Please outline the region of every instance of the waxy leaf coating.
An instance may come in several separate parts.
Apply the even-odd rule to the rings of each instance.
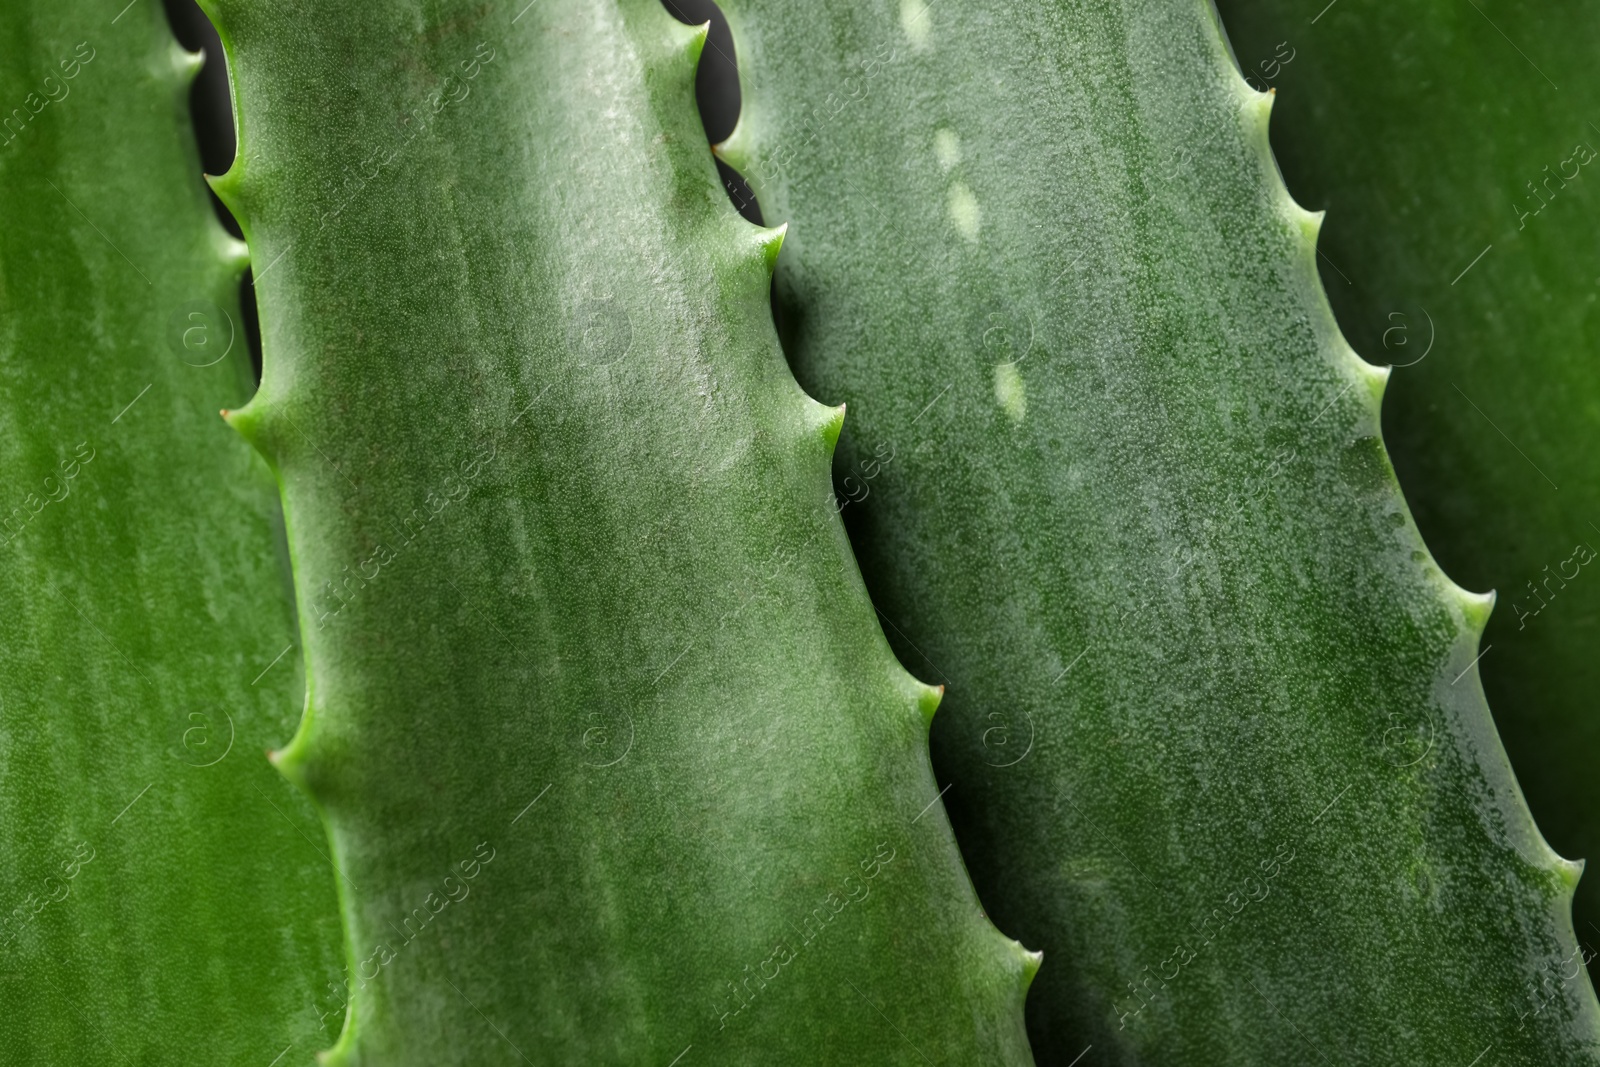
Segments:
[[[924,745],[938,691],[913,679],[893,657],[855,569],[827,470],[843,413],[806,398],[782,359],[767,304],[781,232],[752,229],[726,204],[693,107],[693,75],[704,32],[680,26],[654,1],[263,3],[216,0],[209,6],[231,55],[240,157],[216,186],[244,225],[256,272],[265,358],[260,393],[230,419],[272,462],[282,486],[307,661],[308,711],[278,765],[313,795],[326,820],[348,937],[348,1019],[331,1064],[666,1063],[1029,1063],[1021,996],[1036,961],[982,917],[943,815]]]
[[[280,513],[267,466],[216,417],[218,408],[247,400],[253,382],[237,297],[245,250],[219,227],[202,184],[186,94],[200,60],[179,50],[158,4],[12,2],[0,20],[0,502],[0,902],[0,1060],[9,1065],[309,1064],[318,1038],[319,995],[339,971],[336,899],[314,810],[268,763],[264,751],[290,738],[299,713],[299,663]]]
[[[1027,1008],[1041,1062],[1096,1064],[1429,1064],[1593,1062],[1600,1034],[1566,910],[1578,871],[1545,846],[1525,808],[1489,718],[1473,666],[1490,600],[1464,592],[1434,565],[1398,491],[1378,430],[1384,372],[1358,359],[1339,334],[1316,279],[1317,220],[1288,199],[1267,148],[1268,98],[1243,83],[1206,1],[927,4],[921,0],[728,0],[744,90],[741,122],[722,153],[751,183],[766,219],[791,225],[777,280],[780,330],[802,386],[852,411],[836,470],[872,491],[845,514],[871,590],[905,663],[950,688],[934,733],[935,762],[980,896],[1000,928],[1046,956]]]
[[[1480,669],[1495,718],[1539,826],[1556,850],[1577,860],[1600,857],[1600,719],[1593,707],[1600,680],[1600,585],[1592,566],[1600,545],[1600,483],[1594,478],[1600,380],[1592,354],[1600,318],[1600,200],[1595,163],[1600,157],[1600,83],[1592,69],[1600,12],[1584,3],[1432,3],[1331,9],[1313,25],[1288,4],[1231,0],[1220,5],[1247,74],[1282,88],[1271,140],[1291,188],[1303,202],[1330,210],[1322,267],[1330,301],[1344,329],[1367,354],[1397,367],[1385,415],[1385,435],[1420,528],[1446,570],[1469,588],[1499,590]],[[1600,879],[1590,873],[1577,886],[1573,922],[1586,959],[1600,946]]]

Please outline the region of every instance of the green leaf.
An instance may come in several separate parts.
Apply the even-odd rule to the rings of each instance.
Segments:
[[[329,1063],[818,1063],[1029,1063],[1020,1002],[1035,961],[983,919],[942,814],[924,744],[937,690],[914,681],[893,658],[862,586],[831,498],[828,463],[842,414],[805,398],[783,362],[767,304],[779,234],[743,224],[724,199],[691,102],[702,33],[678,26],[654,0],[551,0],[503,6],[411,0],[280,5],[214,0],[210,7],[231,55],[241,154],[217,186],[243,222],[256,268],[266,368],[258,396],[230,420],[270,458],[282,485],[308,669],[307,715],[278,765],[313,795],[327,822],[346,926],[351,1014]]]
[[[1577,871],[1546,848],[1523,805],[1488,716],[1473,664],[1490,601],[1465,593],[1436,568],[1406,510],[1378,434],[1384,372],[1360,361],[1340,337],[1316,279],[1317,219],[1289,201],[1266,147],[1268,100],[1241,82],[1207,2],[1120,5],[729,0],[745,92],[743,117],[724,154],[751,182],[766,218],[792,225],[777,280],[781,330],[802,386],[853,414],[835,466],[860,501],[845,511],[873,595],[907,664],[951,688],[934,731],[935,757],[980,895],[999,927],[1046,954],[1028,1014],[1040,1061],[1131,1064],[1591,1063],[1600,1034],[1566,911]]]
[[[1593,714],[1593,695],[1600,686],[1600,582],[1588,573],[1600,540],[1600,495],[1591,473],[1600,409],[1591,353],[1597,325],[1597,160],[1600,86],[1593,74],[1594,11],[1582,4],[1432,3],[1400,10],[1359,4],[1334,7],[1311,26],[1285,4],[1236,1],[1223,4],[1247,69],[1284,87],[1273,140],[1291,187],[1308,203],[1331,208],[1323,273],[1335,312],[1361,351],[1398,367],[1384,429],[1419,525],[1446,571],[1470,587],[1499,589],[1502,600],[1485,634],[1484,685],[1539,826],[1562,855],[1600,856],[1600,796],[1593,771],[1600,754],[1600,720]],[[1589,946],[1600,943],[1600,878],[1580,882],[1573,907],[1577,934]],[[1291,63],[1272,62],[1285,38]]]
[[[237,306],[244,250],[217,225],[200,178],[186,96],[200,59],[176,47],[159,6],[67,2],[10,4],[0,38],[0,286],[0,604],[0,842],[0,1057],[10,1064],[308,1063],[319,1038],[319,990],[338,973],[336,903],[312,808],[271,769],[262,753],[294,730],[298,664],[281,520],[267,467],[217,418],[217,408],[245,400],[253,383]]]

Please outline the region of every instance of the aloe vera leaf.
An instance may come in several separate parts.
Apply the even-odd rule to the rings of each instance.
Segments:
[[[1600,670],[1595,654],[1600,587],[1587,573],[1600,539],[1600,491],[1593,480],[1599,378],[1589,357],[1595,333],[1599,193],[1593,188],[1600,86],[1592,70],[1596,12],[1579,4],[1479,3],[1477,9],[1435,3],[1399,10],[1334,7],[1318,20],[1280,3],[1227,2],[1222,9],[1252,76],[1283,86],[1273,141],[1291,189],[1306,203],[1331,207],[1323,275],[1336,316],[1359,349],[1398,368],[1384,430],[1417,522],[1445,569],[1469,587],[1498,589],[1503,599],[1485,634],[1484,684],[1507,748],[1541,828],[1555,848],[1572,858],[1600,856],[1600,720],[1592,711]],[[1575,927],[1589,958],[1600,943],[1600,879],[1582,880],[1574,902]]]
[[[241,146],[233,169],[216,183],[251,244],[263,327],[263,386],[231,422],[269,458],[280,480],[294,562],[310,694],[300,730],[277,764],[317,800],[338,866],[349,963],[349,1019],[329,1063],[815,1063],[1028,1062],[1021,999],[1035,960],[983,919],[942,812],[924,745],[937,690],[914,680],[893,658],[865,594],[832,500],[828,461],[843,413],[805,398],[784,363],[768,310],[771,269],[782,232],[753,229],[726,204],[694,109],[692,84],[703,32],[678,25],[654,0],[266,5],[217,0],[209,7],[231,57]]]
[[[1094,1064],[1428,1064],[1593,1062],[1596,1004],[1578,969],[1567,907],[1577,871],[1543,844],[1502,755],[1472,665],[1490,600],[1461,591],[1433,563],[1408,514],[1380,440],[1378,414],[1385,373],[1360,361],[1337,332],[1314,270],[1318,218],[1293,204],[1277,176],[1265,140],[1269,102],[1239,79],[1208,3],[1050,4],[729,0],[744,90],[742,120],[722,152],[751,182],[766,218],[791,225],[776,283],[781,334],[803,388],[853,413],[835,461],[867,584],[906,663],[951,688],[934,731],[934,758],[979,894],[999,928],[1046,954],[1027,1012],[1041,1062]]]
[[[244,249],[218,226],[202,182],[185,98],[200,59],[178,49],[157,3],[127,6],[72,1],[10,4],[0,30],[0,440],[0,604],[0,961],[0,1058],[8,1064],[309,1063],[321,1028],[315,996],[340,971],[337,903],[313,808],[271,768],[263,753],[292,735],[299,707],[293,607],[278,505],[268,467],[217,418],[217,408],[246,400],[254,384],[237,304]]]

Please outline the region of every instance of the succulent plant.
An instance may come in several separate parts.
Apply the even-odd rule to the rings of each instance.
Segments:
[[[1502,1063],[1590,1062],[1598,1019],[1566,911],[1578,870],[1545,846],[1523,805],[1477,686],[1477,640],[1491,601],[1458,588],[1428,556],[1389,468],[1377,427],[1385,371],[1361,361],[1339,335],[1316,277],[1317,217],[1288,198],[1267,148],[1268,95],[1244,84],[1208,3],[1017,6],[726,0],[744,87],[740,124],[720,154],[749,180],[765,215],[791,224],[775,298],[790,357],[807,392],[853,411],[836,460],[842,484],[871,494],[845,515],[892,642],[908,664],[951,687],[934,728],[935,763],[980,895],[999,926],[1046,956],[1028,1006],[1039,1059],[1064,1064],[1091,1046],[1102,1063],[1470,1062],[1488,1047]]]
[[[297,1047],[307,1062],[318,1041],[310,995],[338,972],[338,923],[321,834],[313,808],[260,757],[294,728],[300,679],[281,523],[267,467],[216,417],[217,408],[248,398],[253,376],[237,303],[245,249],[223,231],[207,204],[185,98],[199,59],[179,49],[157,4],[124,9],[69,0],[11,4],[0,24],[0,91],[7,106],[0,140],[0,469],[4,469],[0,643],[0,910],[0,1056],[7,1064],[256,1063]]]
[[[1223,0],[1222,9],[1240,54],[1259,84],[1270,73],[1283,92],[1272,141],[1291,187],[1305,202],[1330,209],[1322,267],[1332,306],[1365,352],[1397,366],[1384,432],[1422,533],[1448,573],[1472,587],[1502,591],[1486,634],[1482,672],[1489,701],[1540,828],[1564,856],[1600,855],[1600,795],[1593,769],[1600,756],[1600,719],[1593,712],[1600,662],[1593,654],[1600,585],[1589,572],[1600,543],[1600,495],[1591,476],[1597,378],[1588,355],[1597,322],[1595,169],[1600,88],[1593,76],[1590,44],[1600,20],[1581,4],[1428,4],[1404,9],[1332,7],[1313,24],[1281,4]],[[1574,922],[1588,958],[1600,942],[1600,882],[1590,876],[1578,884]],[[1292,61],[1262,64],[1283,42]]]
[[[868,603],[832,502],[827,461],[844,413],[804,397],[784,364],[766,302],[782,230],[755,230],[728,205],[700,131],[691,88],[704,33],[677,24],[655,0],[549,0],[509,11],[470,4],[263,5],[211,0],[232,68],[241,144],[233,168],[215,184],[250,240],[262,324],[263,380],[254,400],[228,418],[269,459],[282,487],[307,662],[307,715],[276,764],[313,796],[327,823],[352,962],[347,1023],[330,1063],[667,1062],[690,1050],[711,1061],[915,1061],[918,1041],[970,1062],[1028,1062],[1020,1004],[1035,960],[983,920],[938,804],[924,739],[938,693],[895,663]],[[292,102],[274,94],[292,76],[304,89]]]
[[[1509,640],[1506,674],[1485,669],[1492,583],[1583,516],[1580,493],[1552,497],[1468,421],[1438,412],[1453,370],[1419,366],[1395,480],[1379,427],[1385,369],[1346,343],[1317,275],[1319,217],[1298,207],[1276,170],[1267,137],[1271,84],[1308,77],[1323,104],[1284,141],[1292,187],[1359,205],[1332,262],[1359,264],[1360,282],[1334,301],[1373,359],[1373,313],[1402,297],[1468,339],[1460,394],[1538,448],[1545,380],[1579,387],[1559,398],[1561,432],[1586,429],[1581,306],[1540,327],[1547,288],[1586,308],[1576,224],[1528,251],[1537,281],[1473,260],[1495,284],[1441,288],[1403,229],[1373,231],[1428,145],[1451,149],[1449,115],[1494,114],[1495,144],[1517,161],[1560,117],[1502,85],[1515,65],[1488,50],[1492,11],[1323,9],[1303,51],[1274,0],[1228,0],[1252,83],[1207,2],[1031,4],[726,0],[743,110],[719,154],[770,224],[747,223],[725,196],[693,102],[707,28],[677,23],[658,0],[203,0],[227,53],[237,156],[211,186],[243,230],[243,246],[210,217],[183,95],[200,62],[173,43],[157,5],[33,1],[0,29],[7,98],[20,102],[0,135],[0,441],[16,503],[0,664],[0,832],[10,899],[1,1046],[9,1063],[1591,1064],[1600,1050],[1597,1008],[1568,911],[1579,869],[1546,844],[1523,802],[1478,682],[1499,676],[1523,767],[1562,776],[1533,792],[1563,848],[1584,847],[1583,617]],[[1461,109],[1363,155],[1372,129],[1399,129],[1401,83],[1379,77],[1366,48],[1425,67]],[[1488,171],[1456,174],[1447,236],[1470,233]],[[1584,20],[1564,6],[1540,16],[1579,83]],[[1545,337],[1546,371],[1534,382],[1492,356]],[[238,293],[260,308],[260,386]],[[1503,63],[1502,79],[1463,85],[1460,70]]]

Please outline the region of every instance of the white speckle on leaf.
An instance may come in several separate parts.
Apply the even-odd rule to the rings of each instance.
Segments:
[[[951,220],[964,237],[975,243],[979,235],[980,221],[980,208],[972,191],[964,183],[958,182],[950,187],[948,209]]]
[[[935,135],[935,154],[941,169],[947,172],[961,162],[961,152],[959,138],[955,132],[948,128],[940,128]]]
[[[1004,411],[1019,425],[1023,420],[1026,412],[1026,398],[1024,384],[1017,366],[1013,363],[1004,363],[994,366],[994,389],[996,400]]]
[[[914,50],[921,52],[931,49],[930,33],[931,29],[929,5],[922,0],[901,0],[900,11],[901,25]]]

